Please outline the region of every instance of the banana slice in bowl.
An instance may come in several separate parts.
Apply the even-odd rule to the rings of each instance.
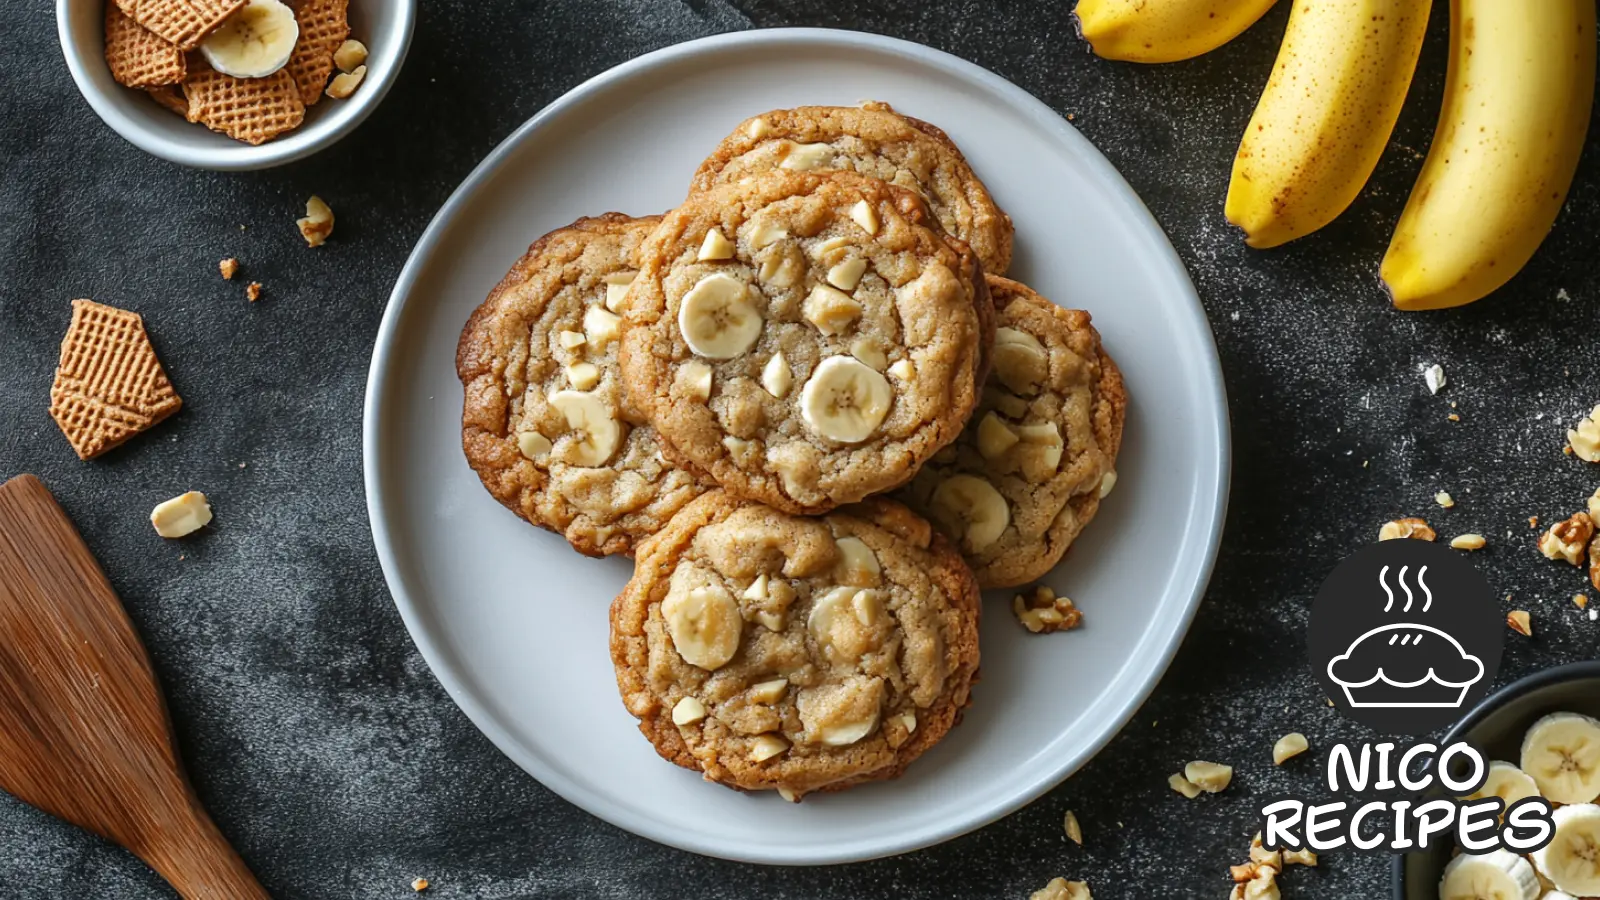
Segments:
[[[251,0],[236,12],[201,42],[199,49],[209,64],[219,72],[239,78],[261,78],[275,73],[287,64],[299,38],[299,26],[293,11],[280,0]]]

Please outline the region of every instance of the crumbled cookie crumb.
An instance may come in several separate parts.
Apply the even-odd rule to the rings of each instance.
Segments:
[[[1435,541],[1437,534],[1423,519],[1416,517],[1408,517],[1395,520],[1384,524],[1379,531],[1378,540],[1383,541],[1395,539],[1415,539],[1429,541]]]
[[[1566,519],[1551,526],[1539,540],[1538,548],[1545,557],[1551,559],[1563,559],[1575,566],[1581,565],[1582,558],[1594,531],[1594,523],[1586,512],[1578,512]]]
[[[1575,453],[1579,458],[1589,462],[1600,462],[1600,406],[1596,406],[1587,417],[1583,418],[1574,428],[1567,431],[1567,438],[1570,452]]]
[[[1083,837],[1080,824],[1074,813],[1070,809],[1065,813],[1064,822],[1064,828],[1066,836],[1075,843],[1081,846],[1083,843]]]
[[[1205,792],[1216,793],[1225,789],[1231,782],[1233,771],[1232,766],[1210,762],[1197,760],[1186,764],[1183,774],[1185,779]]]
[[[1053,879],[1042,889],[1031,894],[1030,900],[1093,900],[1089,887],[1086,882],[1076,881],[1069,882],[1063,878],[1058,877]]]
[[[1506,617],[1507,624],[1510,629],[1526,637],[1532,637],[1531,616],[1526,610],[1513,610]]]
[[[334,216],[330,207],[318,195],[313,195],[306,201],[306,216],[295,221],[308,246],[314,248],[322,245],[331,234],[334,227]]]
[[[224,280],[232,280],[239,268],[239,261],[235,258],[230,257],[220,260],[219,265],[220,274]]]
[[[1454,506],[1455,502],[1453,498],[1448,492],[1441,491],[1435,494],[1435,500],[1438,505],[1444,508],[1450,508]]]
[[[1474,533],[1466,533],[1453,538],[1448,545],[1454,549],[1470,551],[1480,550],[1486,546],[1486,539],[1482,535]]]
[[[1308,741],[1302,733],[1294,732],[1284,736],[1277,741],[1273,748],[1273,760],[1276,765],[1281,765],[1287,760],[1307,751],[1309,747]]]
[[[258,282],[251,282],[247,285],[246,294],[248,301],[253,303],[259,300],[262,292],[262,285]]]
[[[1034,589],[1031,597],[1019,594],[1013,598],[1013,611],[1019,622],[1032,633],[1048,633],[1075,629],[1081,625],[1082,615],[1069,598],[1057,596],[1051,588],[1041,585]]]
[[[414,891],[421,892],[427,890],[430,885],[429,879],[418,877],[411,882],[411,886]]]

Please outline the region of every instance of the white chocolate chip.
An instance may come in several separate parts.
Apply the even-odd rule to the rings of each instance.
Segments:
[[[621,317],[598,306],[591,306],[586,311],[584,317],[584,327],[589,341],[595,348],[602,348],[617,338],[620,333]]]
[[[759,140],[770,134],[771,129],[769,123],[762,117],[751,119],[746,128],[746,132],[749,137],[754,140]]]
[[[844,291],[853,291],[857,286],[867,267],[867,262],[864,258],[855,257],[841,262],[831,267],[826,275],[828,283]]]
[[[150,517],[152,524],[159,535],[164,538],[181,538],[198,530],[212,521],[212,513],[206,497],[202,492],[189,491],[181,495],[158,504],[153,510]]]
[[[697,257],[701,261],[718,261],[733,258],[735,251],[735,247],[723,234],[720,229],[713,227],[707,231]]]
[[[900,359],[888,367],[888,374],[897,379],[903,381],[909,381],[915,376],[915,368],[911,361],[907,359]]]
[[[986,459],[993,460],[1003,455],[1021,440],[1017,433],[997,415],[991,411],[980,420],[977,431],[977,443],[980,454]]]
[[[526,431],[518,434],[517,438],[519,450],[523,456],[531,460],[538,461],[544,459],[550,452],[553,445],[547,437],[537,431]]]
[[[861,315],[862,306],[848,295],[830,286],[820,284],[813,288],[804,304],[803,315],[825,335],[835,335],[846,329]]]
[[[1098,491],[1098,496],[1101,500],[1108,496],[1117,484],[1118,476],[1116,471],[1112,470],[1106,472],[1102,477]]]
[[[618,312],[630,286],[637,276],[635,272],[623,272],[605,276],[606,292],[604,304],[607,309],[613,312]]]
[[[779,166],[784,169],[802,171],[821,168],[831,162],[834,152],[833,147],[825,143],[795,144],[791,142]]]
[[[788,232],[784,227],[769,219],[761,219],[752,224],[747,238],[751,247],[758,250],[766,247],[787,236]]]
[[[758,703],[771,704],[781,700],[786,693],[790,682],[785,678],[778,679],[754,684],[749,690],[750,699]]]
[[[694,697],[686,696],[673,707],[672,716],[673,723],[680,726],[692,725],[704,719],[707,715],[707,711],[703,703]]]
[[[774,734],[763,734],[756,737],[752,746],[750,759],[755,762],[763,762],[784,753],[789,747],[789,743],[784,739]]]
[[[781,399],[787,395],[793,384],[793,373],[788,363],[781,351],[774,354],[763,367],[761,381],[764,389],[775,398]]]
[[[856,536],[847,536],[836,540],[835,544],[839,555],[839,560],[834,569],[833,576],[840,584],[863,587],[870,587],[879,584],[881,576],[881,566],[876,555],[866,543]]]
[[[584,333],[570,330],[561,330],[558,335],[558,342],[563,348],[572,349],[584,345],[587,339]]]
[[[676,387],[689,398],[701,402],[708,400],[711,394],[713,383],[713,370],[709,365],[699,360],[690,360],[679,367],[676,377]]]
[[[600,370],[595,365],[585,362],[581,362],[566,367],[566,375],[575,390],[588,391],[599,383],[601,376]]]
[[[880,225],[876,210],[864,199],[855,203],[850,212],[851,218],[865,231],[870,235],[877,235]]]
[[[874,338],[863,335],[853,340],[851,346],[851,355],[855,358],[876,371],[882,372],[888,364],[887,356]]]

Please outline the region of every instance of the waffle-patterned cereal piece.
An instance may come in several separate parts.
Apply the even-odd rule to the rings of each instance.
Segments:
[[[187,72],[184,53],[176,45],[146,28],[127,15],[113,3],[107,3],[104,30],[105,57],[113,78],[119,83],[128,87],[143,88],[176,84],[183,81]]]
[[[72,322],[64,339],[52,389],[50,413],[81,459],[91,459],[113,448],[178,411],[183,404],[167,376],[147,336],[140,315],[84,299],[74,300]]]
[[[146,89],[148,96],[157,104],[164,108],[181,116],[187,117],[189,105],[182,89],[181,85],[163,85]]]
[[[148,29],[184,50],[192,50],[227,17],[246,4],[246,0],[114,0],[122,11]]]
[[[183,85],[188,102],[187,119],[250,144],[260,144],[298,126],[304,120],[305,108],[294,80],[285,68],[263,78],[241,79],[208,69],[194,73]]]
[[[305,107],[317,104],[335,67],[334,54],[351,33],[347,17],[348,0],[299,0],[294,6],[299,29],[298,41],[285,68],[293,78]]]

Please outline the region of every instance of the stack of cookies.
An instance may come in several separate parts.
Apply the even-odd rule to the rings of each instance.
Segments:
[[[465,389],[464,452],[490,493],[525,520],[563,535],[580,553],[633,555],[636,573],[611,608],[611,651],[624,704],[663,757],[737,790],[774,790],[787,799],[893,777],[958,723],[978,670],[979,589],[1026,584],[1055,566],[1111,488],[1127,398],[1086,312],[1062,309],[1004,274],[1012,257],[1013,225],[943,131],[875,103],[856,108],[810,107],[770,112],[743,122],[698,169],[685,202],[664,216],[637,219],[615,213],[581,220],[537,240],[466,324],[456,360]]]
[[[347,0],[107,0],[105,8],[105,57],[112,76],[119,84],[144,91],[156,104],[245,143],[261,144],[299,126],[326,89],[339,96],[329,83],[340,53],[347,59],[340,64],[358,84],[364,72],[365,47],[348,41]]]

